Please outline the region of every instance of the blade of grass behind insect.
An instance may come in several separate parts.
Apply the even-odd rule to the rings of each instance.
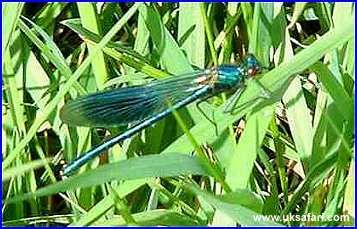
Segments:
[[[179,10],[178,33],[178,39],[182,50],[184,50],[190,63],[202,69],[204,68],[205,60],[205,34],[202,16],[198,13],[200,9],[198,3],[193,3],[183,2],[179,3],[180,11]]]
[[[326,133],[328,138],[327,145],[327,150],[333,145],[335,141],[342,141],[341,151],[344,154],[340,154],[348,157],[351,156],[351,152],[349,152],[351,140],[354,136],[354,120],[352,117],[352,122],[349,122],[340,118],[341,114],[332,101],[327,97],[326,108],[328,109],[322,109],[321,115],[325,120],[327,126]]]
[[[294,50],[291,43],[290,39],[291,39],[287,25],[286,19],[285,17],[286,13],[282,3],[276,3],[278,2],[274,3],[274,18],[273,20],[274,22],[271,29],[271,35],[273,48],[275,52],[273,57],[275,65],[276,64],[278,64],[291,58],[294,54]],[[268,55],[271,53],[265,53]]]
[[[158,182],[159,181],[158,179],[152,180],[147,183],[150,187],[150,188],[158,190],[158,192],[164,196],[177,204],[185,213],[186,214],[194,219],[199,220],[199,216],[197,215],[197,211],[188,204],[193,202],[189,201],[189,203],[187,203],[187,198],[183,198],[179,195],[176,194],[181,193],[182,190],[181,185],[177,185],[177,180],[169,178],[162,178],[166,181],[175,186],[175,190],[174,191],[168,190],[165,186]],[[183,182],[185,181],[181,181],[180,184]],[[185,180],[187,180],[186,177]]]
[[[43,55],[51,61],[61,73],[64,77],[65,76],[68,80],[72,73],[62,54],[57,46],[49,36],[38,26],[23,16],[22,19],[31,24],[36,32],[41,35],[41,37],[45,40],[46,44],[41,41],[41,38],[37,37],[35,33],[20,19],[18,23],[18,26],[23,33],[26,34],[29,39],[41,50]],[[85,94],[85,90],[81,87],[79,83],[75,82],[74,86],[79,93]]]
[[[316,63],[310,67],[312,71],[314,71],[317,75],[322,84],[334,101],[337,108],[341,113],[346,121],[347,121],[351,124],[353,124],[354,111],[353,106],[353,102],[352,100],[339,82],[328,68],[328,67],[321,63],[322,62],[318,62]]]
[[[17,43],[18,44],[11,44],[11,48],[5,50],[3,74],[3,81],[6,86],[4,91],[6,95],[10,110],[9,111],[12,121],[6,122],[9,116],[6,117],[2,116],[3,120],[3,124],[7,123],[7,131],[2,134],[11,133],[13,137],[12,140],[4,141],[3,143],[6,150],[3,151],[3,158],[13,157],[15,162],[12,167],[7,170],[3,168],[4,175],[3,178],[6,177],[6,173],[11,176],[15,174],[14,171],[20,172],[22,178],[16,176],[12,177],[9,183],[7,197],[12,195],[23,192],[23,190],[28,190],[31,192],[37,188],[34,176],[33,169],[39,165],[26,163],[29,159],[29,154],[18,155],[14,155],[13,150],[22,137],[26,135],[26,129],[25,124],[29,118],[25,116],[26,113],[24,107],[24,99],[23,95],[18,88],[22,88],[22,73],[24,72],[19,69],[14,72],[13,66],[17,66],[25,60],[21,59],[15,62],[15,58],[11,59],[10,52],[14,52],[12,48],[23,51],[21,44]],[[22,204],[9,207],[13,213],[13,217],[18,218],[23,216],[23,206]],[[28,208],[34,210],[33,212],[36,212],[36,205],[35,201],[28,201]],[[27,181],[26,186],[22,180],[23,179]],[[8,208],[8,205],[4,205],[4,208]],[[14,34],[19,34],[18,32]]]
[[[2,178],[2,182],[9,180],[12,177],[17,176],[21,176],[25,173],[29,171],[36,170],[34,169],[42,167],[46,164],[51,160],[47,159],[45,160],[36,160],[26,163],[20,165],[22,166],[16,167],[12,167],[3,171]]]
[[[283,198],[283,203],[285,206],[288,202],[288,181],[286,171],[285,173],[286,166],[283,159],[283,154],[285,150],[285,146],[281,140],[281,134],[279,130],[276,118],[274,116],[270,123],[270,128],[272,135],[274,143],[274,150],[275,154],[278,173],[280,181],[280,186],[282,190]],[[275,186],[275,188],[277,187],[279,186]]]
[[[96,34],[101,35],[102,31],[100,22],[99,17],[96,12],[96,8],[95,3],[87,2],[78,2],[77,4],[78,10],[80,17],[81,22],[84,28]],[[104,84],[108,79],[108,74],[106,65],[106,61],[104,55],[101,50],[92,61],[92,68],[96,81],[98,89],[102,89]],[[88,44],[88,52],[90,53],[95,50],[95,44]]]
[[[293,14],[289,24],[287,28],[289,29],[292,28],[304,11],[305,7],[307,3],[305,2],[297,2],[296,4],[295,2]]]
[[[260,221],[256,219],[260,214],[245,207],[240,204],[233,204],[226,201],[200,189],[192,184],[188,184],[184,186],[184,187],[194,194],[203,198],[209,203],[214,206],[216,210],[219,210],[223,212],[227,215],[237,223],[243,226],[282,226],[274,221]]]
[[[288,90],[284,93],[283,100],[286,107],[287,117],[289,121],[289,124],[297,151],[302,162],[306,170],[310,167],[310,159],[312,152],[312,141],[313,137],[312,128],[312,118],[309,110],[307,106],[303,92],[303,89],[301,84],[300,79],[296,78],[290,83]]]
[[[22,136],[26,134],[25,122],[26,118],[24,115],[24,107],[20,105],[23,103],[22,98],[22,97],[17,89],[17,85],[20,85],[17,81],[17,77],[15,77],[15,73],[13,67],[13,63],[10,56],[9,49],[4,53],[3,77],[4,82],[7,87],[9,87],[5,91],[9,104],[11,116],[13,121],[15,125],[18,129]]]
[[[5,158],[3,162],[3,168],[7,168],[15,158],[23,149],[36,133],[37,130],[48,117],[51,113],[57,106],[60,101],[69,90],[76,81],[86,69],[89,65],[92,58],[94,58],[97,51],[99,52],[110,40],[115,34],[129,19],[136,11],[141,4],[136,2],[128,11],[113,27],[103,38],[96,49],[96,51],[89,55],[82,64],[70,78],[53,99],[44,109],[42,116],[38,116],[30,128],[27,134],[19,143],[14,150],[11,157]]]
[[[236,152],[234,152],[231,158],[231,162],[226,172],[226,180],[230,187],[234,190],[247,188],[250,176],[259,150],[262,143],[268,127],[274,114],[274,110],[275,106],[273,105],[264,108],[258,112],[248,116],[246,123],[245,129],[242,135],[240,136]],[[237,178],[237,173],[239,175]]]
[[[331,2],[322,2],[318,3],[312,3],[308,6],[311,6],[316,14],[319,20],[319,22],[321,26],[321,32],[325,32],[329,30],[333,24],[332,16],[331,13],[335,3]]]
[[[320,161],[325,157],[328,150],[327,144],[331,144],[329,142],[325,140],[327,135],[326,135],[328,131],[327,129],[328,127],[328,123],[324,114],[322,113],[326,112],[326,110],[328,106],[327,104],[332,101],[328,100],[329,96],[324,90],[319,90],[317,94],[316,102],[316,106],[313,118],[314,122],[313,125],[313,138],[314,136],[313,143],[311,161],[316,163]]]
[[[350,87],[347,87],[351,90],[346,90],[351,94],[352,94],[354,85],[354,80],[351,78],[354,77],[355,59],[355,40],[350,40],[348,43],[345,58],[343,63],[346,67],[346,72],[348,75],[349,83]]]
[[[19,18],[24,5],[24,3],[13,3],[7,2],[9,3],[2,3],[2,22],[6,21],[6,23],[2,23],[2,56],[4,59],[4,55],[5,51],[8,47],[10,39],[12,35],[12,34],[15,30],[16,25]]]
[[[204,26],[207,38],[207,40],[209,48],[214,65],[218,65],[217,53],[214,46],[214,41],[213,34],[210,21],[208,19],[206,6],[205,4],[207,3],[201,2],[203,3],[199,3],[201,15],[202,15],[203,21]]]
[[[344,192],[346,181],[345,182],[345,177],[347,176],[345,168],[341,168],[341,166],[337,164],[337,168],[334,174],[333,179],[333,183],[330,190],[328,190],[328,194],[325,208],[322,214],[324,218],[330,218],[340,213],[341,203],[343,203]],[[321,225],[332,226],[338,226],[337,222],[326,222]]]
[[[283,155],[286,158],[290,160],[298,162],[299,161],[299,157],[295,150],[294,146],[289,138],[288,140],[286,135],[280,135],[280,141],[282,141],[285,147],[285,151]],[[273,151],[275,152],[273,139],[267,138],[265,141],[264,146]],[[267,134],[272,134],[270,133],[269,133],[269,129]]]
[[[253,19],[250,30],[252,31],[252,35],[249,39],[249,52],[255,54],[259,59],[264,66],[268,66],[269,60],[269,55],[270,49],[272,45],[272,36],[274,35],[269,33],[271,30],[274,18],[274,8],[275,6],[279,7],[279,5],[274,5],[274,3],[269,3],[263,2],[265,3],[259,3],[255,4],[254,11]]]
[[[328,124],[327,133],[327,138],[333,138],[333,140],[327,140],[330,144],[327,146],[329,151],[333,151],[334,147],[330,142],[341,142],[337,150],[338,157],[333,176],[328,178],[331,182],[330,189],[328,193],[327,192],[326,208],[323,214],[326,216],[336,215],[340,210],[341,204],[343,201],[343,191],[345,187],[345,180],[350,162],[353,150],[351,139],[354,138],[354,133],[348,133],[347,129],[354,129],[352,128],[345,127],[349,125],[349,124],[344,125],[341,120],[337,118],[339,114],[334,106],[330,106],[323,114],[326,119]],[[326,225],[335,225],[333,224],[329,223]]]
[[[351,161],[351,163],[346,180],[346,190],[344,198],[343,208],[343,212],[347,214],[349,217],[349,221],[345,224],[350,226],[354,226],[354,218],[353,216],[355,212],[355,164],[355,160],[354,157]]]
[[[157,78],[161,78],[168,75],[166,73],[157,69],[148,64],[144,57],[140,54],[125,46],[113,42],[109,42],[103,49],[105,53],[113,58],[130,66],[136,69],[141,72],[153,77]],[[79,20],[75,19],[70,19],[68,20],[62,21],[62,24],[68,27],[82,37],[88,42],[95,43],[100,43],[101,37],[86,30],[82,27]]]
[[[337,72],[341,71],[342,72],[347,71],[354,79],[354,66],[355,60],[354,39],[351,39],[347,45],[346,49],[339,50],[338,56],[337,60],[334,61],[337,66],[335,72],[331,69],[332,73],[337,76]],[[336,3],[333,13],[332,17],[334,26],[337,27],[344,26],[352,20],[354,21],[355,15],[355,3]],[[349,91],[348,87],[346,82],[337,88],[343,88],[346,92],[350,92]],[[339,97],[339,99],[345,99],[349,98],[344,93],[343,98]],[[342,100],[338,100],[342,104],[347,101]],[[350,118],[346,120],[350,122],[354,120]],[[335,77],[336,80],[340,80],[339,79]],[[334,98],[335,101],[338,98]],[[335,92],[335,97],[337,92]],[[347,110],[351,111],[350,109]],[[341,68],[343,69],[338,69]],[[343,77],[342,80],[343,82]],[[352,99],[351,100],[353,103]]]
[[[31,99],[33,100],[33,106],[40,109],[44,108],[50,98],[49,92],[54,92],[50,90],[51,83],[50,79],[35,55],[30,49],[26,41],[22,35],[16,36],[16,40],[11,44],[11,50],[15,50],[18,49],[19,51],[14,53],[12,56],[14,63],[20,63],[16,72],[16,76],[18,83],[18,88],[25,87],[27,92],[31,95]],[[23,102],[29,102],[24,100]]]
[[[253,22],[253,10],[252,3],[248,2],[241,2],[240,5],[240,7],[242,11],[244,21],[247,26],[247,31],[248,37],[252,37],[252,29],[253,27],[251,26]]]
[[[201,147],[194,138],[176,110],[172,110],[172,112],[176,119],[178,123],[185,133],[187,135],[188,139],[193,146],[197,154],[201,160],[203,165],[206,167],[207,171],[209,171],[211,176],[212,176],[221,184],[223,188],[226,192],[230,192],[232,190],[224,180],[224,176],[221,171],[217,167],[213,165],[207,156],[203,151]]]
[[[278,181],[276,173],[273,166],[270,161],[270,159],[267,154],[263,151],[263,149],[258,150],[258,155],[260,159],[267,171],[270,176],[271,176],[268,182],[271,184],[271,189],[269,197],[267,197],[263,207],[263,209],[262,213],[265,215],[278,215],[280,211],[280,201],[278,187]]]
[[[223,194],[219,199],[227,203],[240,205],[241,206],[258,213],[261,213],[263,208],[263,203],[262,199],[254,194],[250,191],[241,189],[231,193]],[[225,226],[236,226],[236,222],[225,214],[219,210],[218,209],[215,213],[212,224],[212,225],[209,226],[216,226],[214,225],[220,226],[224,225]]]
[[[334,5],[332,18],[334,27],[342,26],[354,19],[355,5],[354,3],[350,2],[343,2],[345,3],[340,2],[336,2]],[[324,3],[327,4],[329,3]]]
[[[337,154],[334,152],[329,152],[328,155],[331,155],[327,158],[326,158],[312,168],[310,170],[303,182],[299,185],[287,206],[286,205],[280,215],[288,215],[288,214],[293,212],[294,208],[305,194],[310,190],[313,190],[316,186],[316,185],[320,184],[329,173],[331,170],[335,168],[337,159]]]
[[[314,143],[313,153],[310,164],[312,165],[318,163],[326,158],[329,154],[329,152],[336,152],[337,156],[337,161],[332,174],[332,171],[328,179],[330,183],[329,188],[326,192],[325,189],[327,188],[321,185],[320,189],[326,194],[322,198],[319,191],[315,189],[309,190],[310,193],[317,192],[316,195],[312,195],[311,208],[316,209],[315,201],[319,203],[324,202],[325,204],[317,214],[321,214],[327,217],[327,215],[336,215],[341,203],[343,202],[343,193],[342,189],[344,188],[347,169],[350,165],[351,149],[353,148],[347,143],[353,137],[348,132],[350,124],[342,119],[341,120],[341,115],[336,105],[333,105],[337,102],[332,101],[330,95],[323,90],[319,90],[317,100],[314,119],[315,126],[313,139]],[[330,222],[326,222],[318,225],[334,225]]]
[[[54,160],[52,158],[51,162],[46,163],[45,162],[44,167],[47,173],[46,178],[49,182],[54,183],[56,182],[56,177],[50,165]],[[46,161],[48,160],[47,156],[48,157],[40,144],[39,140],[36,136],[34,139],[35,143],[35,148],[37,152],[37,153],[41,159],[41,160]],[[38,188],[37,185],[33,185],[34,187],[32,191],[34,191]],[[36,180],[34,178],[34,184],[36,184]],[[48,149],[44,149],[47,151],[48,153]],[[47,140],[46,140],[47,142],[49,141]],[[33,173],[32,175],[34,175]]]
[[[80,219],[77,221],[72,223],[71,226],[84,226],[89,225],[94,222],[109,211],[114,207],[114,201],[111,195],[107,195],[100,201],[90,209],[87,213],[82,215]],[[151,179],[139,179],[135,180],[131,180],[125,181],[120,184],[116,188],[116,190],[120,197],[123,198],[144,185]]]
[[[241,14],[241,11],[239,7],[238,9],[238,3],[229,2],[227,6],[227,15],[226,17],[223,31],[217,36],[214,43],[215,49],[219,48],[218,43],[216,48],[216,42],[222,42],[221,47],[222,45],[222,49],[218,52],[218,59],[219,63],[230,63],[232,60],[232,56],[234,52],[233,48],[234,46],[235,41],[233,39],[234,31],[233,29],[236,25]],[[218,36],[221,36],[219,35],[223,36],[220,39]]]
[[[181,46],[181,50],[183,50],[187,57],[188,61],[198,68],[205,69],[205,32],[202,17],[198,12],[200,11],[198,3],[180,3],[179,6],[180,6],[178,28],[178,39]],[[194,123],[199,122],[202,118],[202,114],[194,109],[190,109],[189,107],[191,117]]]
[[[149,52],[149,45],[150,32],[146,26],[143,18],[139,13],[138,20],[138,29],[134,45],[134,50],[139,53],[143,56],[146,56]]]
[[[112,186],[110,186],[111,194],[115,203],[120,214],[123,218],[125,220],[125,224],[129,226],[139,226],[138,222],[134,219],[131,213],[129,208],[125,202],[119,195],[116,191]]]
[[[63,10],[69,3],[63,2],[49,2],[37,13],[34,20],[36,24],[41,26],[44,30],[49,32],[50,29],[53,28],[57,20],[56,20],[62,12]]]
[[[160,61],[163,68],[168,70],[171,73],[177,75],[188,72],[193,70],[186,58],[180,49],[178,45],[169,32],[163,24],[161,20],[160,16],[157,10],[153,4],[149,6],[145,4],[142,4],[139,9],[139,13],[144,19],[146,25],[150,33],[151,38],[153,42],[160,57]]]
[[[237,25],[242,13],[242,11],[240,7],[237,9],[239,3],[231,2],[229,2],[228,5],[228,10],[233,17],[231,17],[225,25],[224,29],[219,34],[216,38],[214,42],[214,46],[215,50],[218,50],[220,46],[222,46],[223,43],[226,39],[227,34],[235,32],[234,31],[234,29]],[[240,3],[241,5],[245,3]],[[246,21],[245,23],[250,23]]]

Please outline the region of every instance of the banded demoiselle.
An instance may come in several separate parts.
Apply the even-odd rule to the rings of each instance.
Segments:
[[[130,123],[139,123],[121,134],[115,136],[70,162],[63,170],[63,175],[69,175],[86,163],[110,147],[123,140],[130,137],[172,113],[173,109],[179,109],[197,100],[205,99],[223,91],[236,90],[242,91],[245,86],[248,79],[256,76],[261,69],[261,65],[254,55],[248,53],[239,65],[223,65],[205,70],[201,70],[175,77],[163,80],[157,80],[144,85],[125,87],[107,91],[94,93],[69,102],[60,110],[60,116],[63,121],[69,125],[77,126],[100,127],[105,127],[123,125]],[[231,98],[227,105],[233,103]]]

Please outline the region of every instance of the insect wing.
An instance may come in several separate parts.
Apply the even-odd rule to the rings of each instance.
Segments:
[[[118,126],[133,122],[138,122],[150,117],[168,108],[168,103],[173,104],[177,103],[190,96],[203,85],[197,83],[198,78],[207,76],[209,72],[201,71],[191,73],[164,80],[154,81],[144,85],[121,88],[92,94],[83,97],[69,102],[61,109],[60,114],[61,119],[67,124],[77,126],[100,127]]]

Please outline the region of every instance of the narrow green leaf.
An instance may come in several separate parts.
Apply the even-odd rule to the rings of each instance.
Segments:
[[[189,3],[183,2],[178,5],[180,6],[178,28],[178,36],[180,41],[181,50],[182,48],[185,52],[189,61],[194,65],[200,68],[204,69],[205,59],[205,34],[204,27],[201,14],[200,13],[200,9],[197,3]]]
[[[295,78],[290,84],[287,90],[284,95],[283,100],[286,107],[287,117],[289,121],[289,124],[297,151],[304,166],[308,166],[306,167],[309,168],[309,160],[311,156],[312,152],[312,142],[313,136],[312,129],[312,117],[307,106],[304,95],[300,79]]]
[[[250,225],[259,226],[282,226],[282,225],[270,220],[259,220],[262,215],[247,208],[237,203],[230,203],[216,197],[191,185],[191,186],[186,185],[185,187],[196,195],[201,197],[205,199],[205,200],[216,208],[216,210],[219,210],[223,212],[238,223],[243,226],[252,226]]]
[[[168,70],[171,73],[176,75],[188,72],[194,70],[191,66],[175,41],[171,35],[163,24],[157,11],[153,6],[148,7],[146,4],[142,4],[139,10],[141,16],[143,17],[147,27],[149,29],[152,40],[160,57],[160,61],[163,68]]]
[[[336,78],[326,66],[320,62],[317,62],[317,63],[311,66],[311,70],[315,72],[324,87],[331,96],[335,103],[338,109],[341,113],[343,115],[344,119],[352,123],[351,120],[354,115],[353,102],[352,100],[342,86],[338,81]]]
[[[146,211],[135,214],[133,214],[134,219],[142,226],[203,226],[200,224],[196,221],[186,215],[182,213],[177,213],[179,212],[171,210],[157,209],[159,210]],[[98,222],[94,225],[103,226],[128,226],[120,215],[119,217],[115,217],[108,220]]]
[[[7,203],[20,201],[31,198],[43,196],[78,188],[83,188],[101,184],[116,180],[126,180],[146,178],[157,177],[166,177],[184,175],[209,175],[198,157],[179,154],[167,154],[165,155],[149,155],[109,164],[98,168],[95,170],[90,170],[78,175],[69,178],[57,183],[37,190],[36,192],[24,194],[7,200]]]
[[[143,56],[137,52],[129,48],[119,44],[110,41],[103,49],[106,54],[136,69],[141,72],[153,77],[160,78],[167,75],[167,73],[157,69],[148,64],[147,60]],[[70,19],[62,22],[63,25],[67,26],[81,36],[87,41],[91,43],[100,43],[101,37],[87,30],[82,27],[79,20],[75,19]]]
[[[101,25],[99,20],[99,16],[97,15],[96,8],[94,3],[84,2],[78,2],[77,4],[80,17],[83,27],[88,30],[95,34],[101,35],[102,33]],[[99,52],[96,56],[92,61],[92,67],[98,88],[103,88],[104,83],[108,80],[108,74],[107,70],[106,63],[103,52]],[[91,44],[88,44],[88,52],[90,53],[95,50],[95,45]]]
[[[307,3],[305,2],[299,2],[295,3],[294,9],[292,17],[290,21],[290,24],[288,25],[288,29],[292,28],[299,18],[303,12],[305,7]]]
[[[42,167],[50,161],[49,159],[45,160],[36,160],[23,164],[19,167],[12,167],[3,171],[2,176],[2,180],[3,182],[11,178],[12,177],[22,176],[25,173],[29,171],[31,171],[37,168]]]
[[[226,176],[226,180],[232,189],[232,190],[243,189],[247,188],[248,184],[255,161],[259,150],[264,138],[267,129],[272,118],[274,114],[274,105],[265,108],[254,114],[248,117],[246,125],[245,130],[239,140],[236,152],[232,152],[230,165],[227,169]]]
[[[10,39],[15,29],[16,25],[21,13],[24,3],[13,3],[7,2],[9,3],[2,3],[2,21],[7,23],[3,23],[2,30],[2,57],[4,57],[5,50],[6,50],[9,44]]]

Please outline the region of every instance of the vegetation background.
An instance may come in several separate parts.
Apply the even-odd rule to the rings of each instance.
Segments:
[[[2,157],[2,220],[3,226],[97,225],[118,226],[122,225],[215,226],[260,226],[277,225],[300,226],[332,226],[353,225],[355,212],[354,187],[354,66],[355,60],[354,37],[355,3],[115,3],[54,3],[2,3],[2,121]],[[101,142],[109,135],[124,131],[128,126],[106,130],[86,128],[70,128],[59,120],[59,110],[67,100],[96,91],[114,87],[141,84],[170,75],[176,75],[221,64],[239,62],[246,52],[254,53],[266,68],[259,80],[271,93],[271,99],[261,99],[261,90],[251,82],[237,103],[238,110],[232,114],[222,113],[227,95],[218,96],[201,104],[203,110],[216,124],[209,123],[193,104],[149,128],[137,136],[118,144],[101,157],[81,169],[78,175],[62,178],[59,172],[63,164]],[[304,220],[260,221],[255,218],[264,215],[286,216],[291,214],[303,217],[321,215],[327,217],[323,221],[310,218]],[[329,216],[348,215],[348,219],[325,220]]]

